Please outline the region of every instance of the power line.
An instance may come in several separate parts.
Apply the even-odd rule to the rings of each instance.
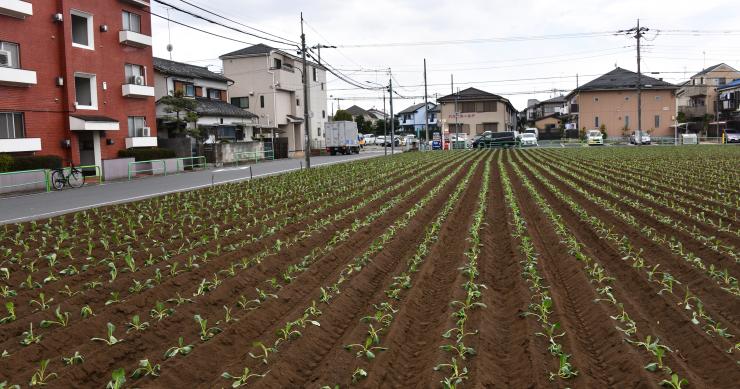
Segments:
[[[210,35],[224,39],[248,45],[255,45],[252,43],[229,37],[211,32],[195,27],[189,25],[164,16],[162,16],[153,12],[149,11],[150,14],[157,17],[162,19],[190,29]]]
[[[429,41],[403,42],[392,42],[364,44],[354,44],[336,45],[341,48],[358,48],[381,47],[423,46],[450,45],[471,44],[490,43],[513,42],[537,40],[562,39],[587,38],[593,37],[610,36],[614,35],[616,31],[599,31],[601,32],[577,33],[572,33],[548,35],[524,36],[514,36],[495,38],[483,38],[471,39],[451,40]]]

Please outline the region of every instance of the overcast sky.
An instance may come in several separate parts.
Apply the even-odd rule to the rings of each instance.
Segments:
[[[543,100],[568,91],[618,66],[636,71],[635,39],[608,33],[633,27],[639,17],[643,26],[651,28],[644,41],[643,72],[662,72],[651,76],[678,83],[707,66],[724,62],[740,70],[740,11],[737,0],[572,0],[564,1],[524,0],[511,1],[489,0],[319,0],[311,1],[289,0],[272,1],[240,0],[185,0],[250,26],[295,42],[300,38],[300,12],[304,12],[308,45],[335,45],[340,48],[321,50],[322,60],[363,84],[367,81],[388,84],[388,75],[383,69],[392,68],[396,92],[408,98],[393,101],[396,112],[414,103],[423,102],[423,59],[427,58],[430,99],[451,93],[450,75],[454,73],[455,89],[473,87],[505,96],[521,111],[532,98]],[[169,11],[171,19],[246,43],[217,38],[170,22],[172,59],[220,70],[219,55],[244,47],[249,43],[264,43],[285,48],[289,46],[266,41],[199,20],[173,9]],[[329,76],[329,93],[343,109],[355,104],[365,108],[382,107],[381,92],[358,89]],[[167,58],[168,22],[153,15],[154,55]],[[217,19],[178,0],[163,0],[172,5]],[[168,15],[165,7],[153,1],[152,13]],[[243,26],[219,19],[222,23],[262,35]],[[688,34],[669,30],[724,31]],[[332,111],[332,100],[326,106]]]

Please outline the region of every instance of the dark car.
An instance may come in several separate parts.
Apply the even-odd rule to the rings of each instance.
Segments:
[[[728,143],[740,143],[740,129],[736,128],[727,128],[725,131],[725,142]]]
[[[472,147],[475,149],[480,148],[509,147],[517,146],[516,132],[495,132],[487,131],[473,139]]]

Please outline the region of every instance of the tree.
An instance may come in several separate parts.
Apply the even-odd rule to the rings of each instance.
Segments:
[[[344,110],[337,110],[335,113],[334,117],[334,121],[353,121],[353,119],[352,115],[348,112]]]
[[[173,95],[169,95],[162,98],[159,102],[165,105],[165,112],[169,114],[175,113],[174,119],[176,126],[176,133],[180,133],[187,128],[187,113],[194,112],[197,106],[197,102],[194,99],[184,98],[182,91],[176,91]],[[185,117],[181,116],[185,113]]]
[[[364,117],[361,115],[359,115],[355,117],[354,120],[357,125],[358,131],[362,133],[364,130],[366,122]]]

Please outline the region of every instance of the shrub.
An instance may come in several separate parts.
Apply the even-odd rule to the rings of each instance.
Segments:
[[[11,157],[12,161],[12,165],[9,171],[18,171],[42,169],[53,169],[62,167],[62,158],[58,156],[49,155],[41,156],[19,156]]]
[[[172,158],[176,158],[176,153],[174,150],[161,148],[139,148],[135,149],[131,149],[121,150],[118,153],[119,158],[135,158],[136,161],[146,161],[164,159]]]
[[[10,155],[6,154],[0,154],[0,172],[7,172],[11,170],[13,163],[13,159]]]

